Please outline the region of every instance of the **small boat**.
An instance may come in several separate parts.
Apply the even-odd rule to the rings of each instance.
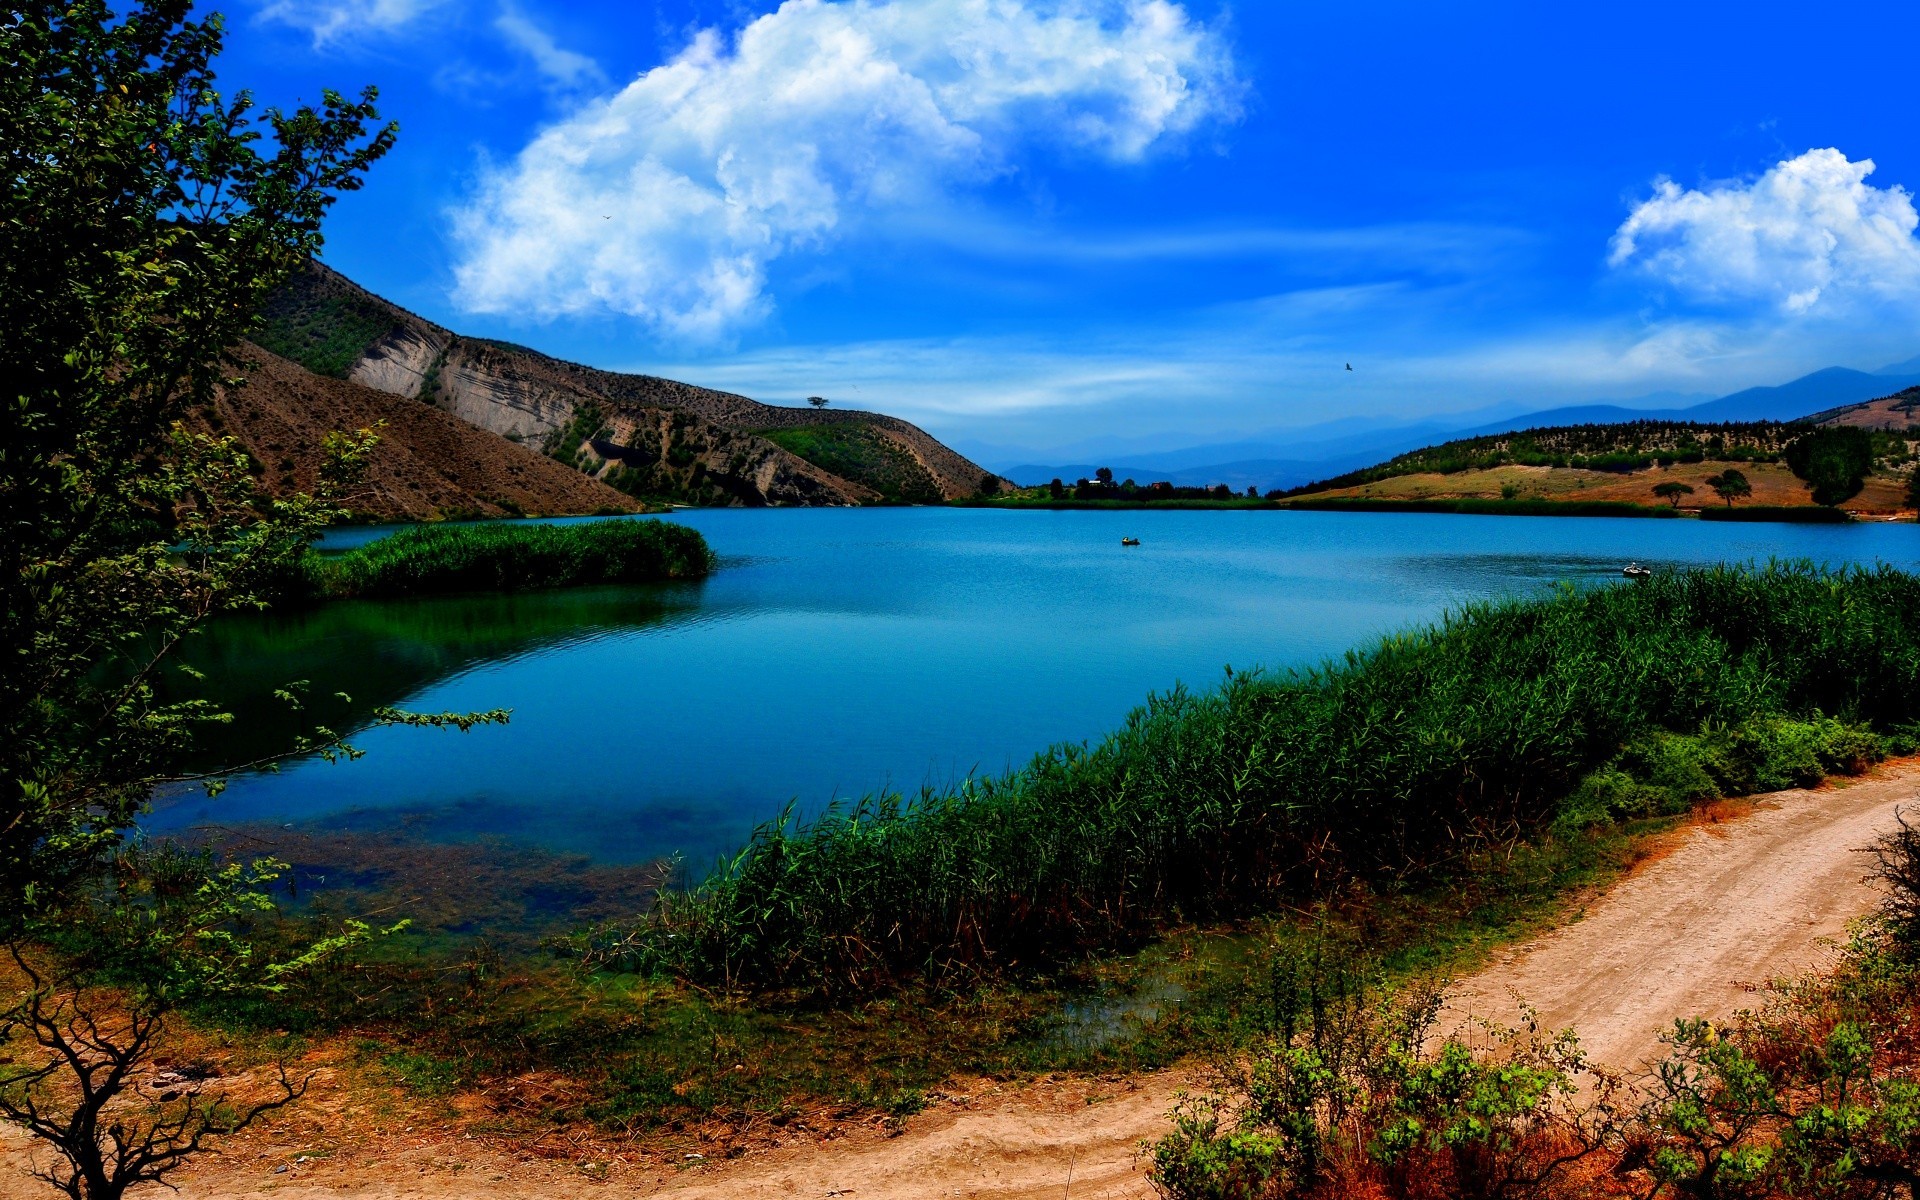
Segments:
[[[1652,573],[1651,569],[1641,565],[1636,562],[1631,562],[1623,568],[1622,573],[1625,577],[1632,579],[1641,579],[1651,577]]]
[[[1134,537],[1123,537],[1120,543],[1124,546],[1138,546],[1141,544],[1139,539]]]

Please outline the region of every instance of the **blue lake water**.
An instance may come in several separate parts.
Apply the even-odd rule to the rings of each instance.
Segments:
[[[1224,669],[1309,665],[1475,598],[1534,592],[1560,581],[1613,581],[1629,559],[1660,567],[1775,557],[1920,566],[1920,530],[1908,523],[1832,527],[1642,520],[1211,511],[1030,512],[920,509],[695,510],[670,517],[701,530],[723,562],[706,582],[519,595],[350,603],[226,622],[203,637],[191,656],[210,673],[212,693],[272,732],[320,718],[347,729],[379,703],[426,711],[512,708],[511,724],[468,732],[374,729],[353,740],[367,754],[354,762],[297,761],[276,774],[244,775],[219,797],[184,792],[162,797],[150,824],[159,829],[264,823],[376,829],[400,826],[427,840],[497,835],[619,863],[677,851],[706,862],[794,800],[804,808],[884,788],[911,790],[1011,768],[1052,742],[1098,739],[1153,691],[1214,686]],[[272,686],[304,679],[311,701],[298,719],[269,697]],[[274,747],[237,742],[217,749],[232,762]],[[345,530],[328,543],[341,548],[385,531]]]

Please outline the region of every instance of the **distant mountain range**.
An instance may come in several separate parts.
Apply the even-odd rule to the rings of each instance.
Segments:
[[[1485,413],[1396,425],[1350,419],[1304,429],[1291,439],[1268,438],[1167,450],[1127,452],[1101,462],[1017,463],[1000,472],[1022,485],[1042,484],[1055,477],[1070,483],[1106,465],[1120,481],[1131,477],[1140,483],[1163,480],[1182,486],[1289,488],[1355,470],[1438,441],[1537,428],[1656,419],[1704,422],[1793,420],[1833,408],[1879,398],[1920,383],[1920,356],[1870,372],[1832,366],[1778,386],[1750,388],[1718,398],[1660,408],[1592,404],[1513,414],[1488,422]],[[968,447],[991,464],[995,457],[983,447]],[[1676,402],[1694,398],[1669,393]]]

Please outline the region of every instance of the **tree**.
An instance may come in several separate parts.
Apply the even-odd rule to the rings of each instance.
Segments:
[[[1846,426],[1817,428],[1797,439],[1786,447],[1783,457],[1794,474],[1811,485],[1814,503],[1830,506],[1837,505],[1859,493],[1873,466],[1873,436],[1868,430]]]
[[[192,0],[142,0],[118,15],[101,0],[33,0],[11,6],[0,33],[8,69],[0,78],[0,148],[7,160],[0,226],[0,372],[6,383],[6,439],[0,451],[0,587],[7,591],[0,659],[0,942],[26,984],[0,1003],[0,1029],[43,1049],[45,1061],[0,1076],[0,1091],[72,1168],[52,1182],[75,1198],[114,1200],[135,1182],[158,1179],[231,1121],[203,1106],[147,1121],[138,1076],[174,1007],[218,990],[261,985],[348,943],[334,938],[285,963],[260,963],[235,930],[245,910],[265,903],[271,864],[243,870],[208,859],[161,858],[127,844],[126,833],[158,783],[176,778],[196,726],[223,717],[202,703],[160,704],[154,686],[181,640],[214,614],[262,606],[298,554],[334,518],[373,441],[371,435],[331,437],[318,493],[273,502],[255,493],[250,460],[235,440],[192,433],[183,424],[230,376],[265,296],[319,248],[321,217],[393,143],[394,125],[379,126],[371,87],[355,101],[326,90],[319,106],[256,114],[246,92],[226,100],[212,88],[223,32],[218,16],[191,22]],[[467,725],[477,718],[384,713],[381,721]],[[330,731],[317,728],[304,747],[356,754]]]
[[[1694,493],[1695,489],[1689,485],[1676,481],[1668,481],[1657,484],[1652,488],[1653,494],[1660,498],[1667,499],[1673,507],[1677,508],[1681,498]]]
[[[1920,510],[1920,466],[1916,466],[1909,476],[1906,498],[1906,505]]]
[[[1735,500],[1749,497],[1752,493],[1752,486],[1744,473],[1736,469],[1729,469],[1721,473],[1709,477],[1706,482],[1726,503],[1730,509]]]
[[[829,402],[827,398],[819,396],[808,396],[808,403],[817,409],[823,408],[827,406]]]
[[[1095,477],[1102,486],[1112,486],[1114,478],[1113,471],[1108,467],[1103,466],[1097,469],[1095,473]]]
[[[1048,486],[1049,494],[1051,499],[1058,500],[1063,497],[1065,489],[1063,482],[1060,478],[1056,477],[1049,482]]]
[[[57,945],[49,949],[9,943],[6,953],[25,990],[0,1011],[0,1039],[11,1051],[0,1063],[0,1115],[52,1146],[58,1158],[31,1173],[75,1200],[117,1198],[139,1183],[162,1182],[211,1138],[231,1135],[304,1095],[310,1078],[294,1079],[281,1059],[265,1094],[242,1099],[213,1076],[151,1073],[169,1012],[181,1005],[242,991],[278,993],[288,976],[372,935],[365,923],[350,922],[343,935],[316,943],[296,958],[266,965],[255,962],[252,945],[232,934],[236,923],[273,906],[266,892],[282,864],[260,862],[246,868],[164,846],[127,856],[123,881],[107,884],[86,903],[67,907]]]

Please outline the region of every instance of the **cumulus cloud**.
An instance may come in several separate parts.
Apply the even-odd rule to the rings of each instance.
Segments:
[[[469,203],[453,215],[460,248],[456,297],[469,311],[556,315],[604,309],[636,316],[673,337],[712,341],[765,314],[768,265],[787,253],[825,245],[871,214],[936,206],[952,189],[977,185],[1012,169],[1021,151],[1038,147],[1127,164],[1238,112],[1241,91],[1224,38],[1168,0],[790,0],[729,38],[705,30],[677,57],[544,131],[510,163],[485,170]]]
[[[412,24],[445,0],[268,0],[259,9],[262,18],[303,29],[310,34],[316,47],[373,34],[390,33]]]
[[[1882,189],[1864,182],[1876,167],[1871,160],[1850,161],[1838,149],[1816,149],[1779,163],[1753,181],[1685,190],[1667,178],[1656,181],[1654,195],[1637,207],[1612,237],[1611,262],[1616,266],[1634,266],[1686,293],[1714,301],[1762,300],[1794,314],[1841,307],[1859,299],[1920,299],[1920,223],[1911,194],[1897,185]]]

